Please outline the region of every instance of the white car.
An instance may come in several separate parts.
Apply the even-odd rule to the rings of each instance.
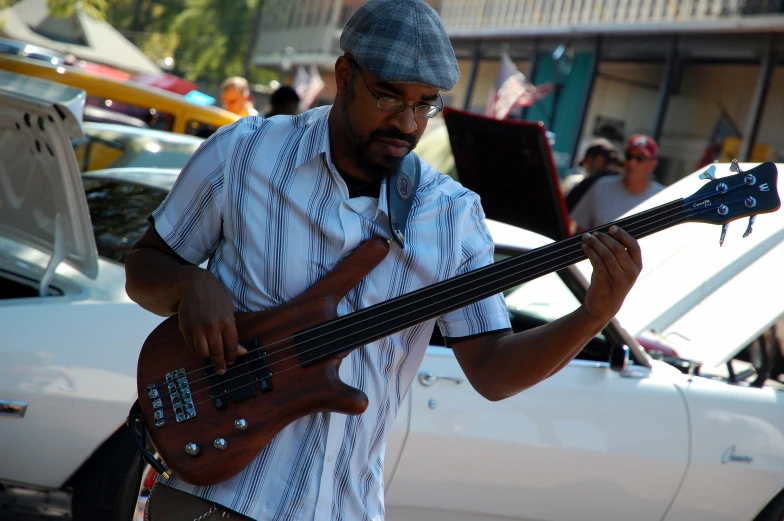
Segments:
[[[53,83],[0,71],[0,332],[0,483],[22,484],[43,489],[72,488],[75,519],[90,519],[107,460],[107,442],[122,423],[135,396],[135,368],[140,345],[161,319],[130,301],[124,290],[125,275],[123,265],[98,255],[83,185],[70,139],[83,137],[80,124],[85,92]]]
[[[666,299],[645,319],[648,302],[629,299],[619,317],[562,371],[531,389],[502,402],[488,403],[469,386],[450,349],[438,345],[436,334],[386,446],[387,519],[392,521],[630,519],[698,520],[780,519],[784,510],[784,393],[773,386],[731,385],[719,378],[690,375],[646,355],[633,336],[666,315]],[[0,452],[0,482],[47,489],[70,488],[74,491],[74,519],[85,519],[100,480],[105,451],[135,397],[136,359],[145,337],[162,320],[131,302],[124,292],[123,252],[146,226],[146,218],[172,185],[178,171],[127,169],[80,174],[68,138],[78,136],[79,90],[54,90],[47,83],[0,73],[0,265]],[[581,265],[537,278],[507,295],[514,328],[534,327],[578,307],[587,283]],[[500,223],[488,222],[501,257],[549,244],[549,239]],[[762,242],[770,252],[782,250],[784,227],[779,214],[762,216],[746,247]],[[656,235],[642,240],[647,266],[641,279],[681,302],[667,278],[654,284],[660,266],[647,246]],[[747,326],[744,318],[732,327],[749,330],[730,338],[740,348],[769,324]],[[729,300],[714,326],[721,328],[747,303]],[[722,273],[718,245],[712,242],[707,253]],[[667,191],[671,199],[686,195],[675,187]],[[746,294],[753,299],[767,288],[755,287]],[[623,330],[624,313],[637,322]],[[67,101],[75,98],[77,109],[70,113]],[[701,226],[712,237],[720,228]]]

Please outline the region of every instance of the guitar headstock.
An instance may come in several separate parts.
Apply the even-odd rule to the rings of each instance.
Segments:
[[[744,238],[750,234],[757,214],[774,212],[780,208],[781,204],[777,188],[777,169],[774,163],[766,162],[746,171],[742,171],[737,161],[733,159],[730,169],[736,174],[716,179],[715,174],[715,165],[711,165],[699,177],[708,181],[702,188],[689,197],[684,198],[684,207],[688,216],[688,220],[723,225],[720,244],[723,244],[728,225],[732,221],[745,217],[750,217]]]

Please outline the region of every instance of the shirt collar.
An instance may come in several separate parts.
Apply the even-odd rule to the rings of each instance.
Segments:
[[[314,109],[305,114],[306,118],[305,123],[306,128],[299,142],[297,152],[295,168],[300,167],[322,153],[326,154],[327,163],[331,166],[331,161],[329,135],[329,127],[328,123],[331,110],[331,106]]]

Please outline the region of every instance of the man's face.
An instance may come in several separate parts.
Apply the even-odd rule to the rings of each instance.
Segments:
[[[420,85],[379,82],[363,69],[357,68],[346,59],[341,57],[336,69],[338,80],[338,95],[341,99],[341,116],[359,168],[368,176],[374,179],[379,179],[392,175],[399,169],[404,157],[415,147],[427,127],[427,118],[415,116],[412,108],[408,107],[398,113],[387,112],[378,107],[377,97],[395,98],[410,106],[421,105],[439,105],[438,89]]]
[[[626,150],[626,157],[624,163],[624,169],[626,176],[635,179],[647,178],[655,169],[658,163],[656,158],[647,157],[646,151],[638,147],[633,147]]]
[[[222,92],[222,104],[225,109],[237,114],[241,114],[245,111],[246,99],[241,91],[233,86],[229,86]]]
[[[594,156],[586,156],[582,162],[582,165],[585,171],[587,176],[591,176],[601,171],[606,169],[607,165],[607,161],[604,157],[600,155]]]

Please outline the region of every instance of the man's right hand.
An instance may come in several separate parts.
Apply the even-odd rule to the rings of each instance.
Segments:
[[[199,269],[182,288],[178,310],[179,326],[187,345],[199,356],[212,358],[216,372],[221,375],[225,373],[227,365],[233,364],[236,357],[247,353],[246,349],[238,345],[238,336],[234,316],[234,306],[229,294],[213,274],[206,270]]]

